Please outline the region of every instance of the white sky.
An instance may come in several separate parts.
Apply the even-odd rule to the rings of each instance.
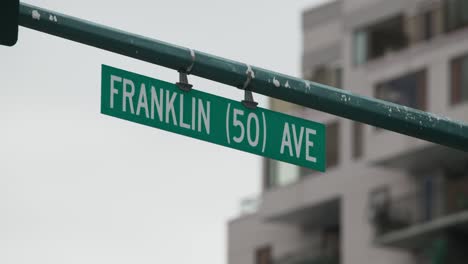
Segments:
[[[0,264],[61,263],[198,263],[217,264],[226,262],[226,221],[237,215],[240,198],[260,192],[261,159],[257,156],[114,118],[100,114],[100,66],[105,64],[167,81],[177,81],[177,72],[20,27],[20,40],[14,48],[0,46]],[[299,75],[301,47],[301,11],[324,0],[259,1],[245,0],[229,1],[211,0],[189,1],[174,0],[170,1],[138,0],[127,1],[95,0],[68,1],[58,0],[29,0],[28,3],[150,37],[295,76]],[[189,76],[196,89],[241,101],[243,95],[241,90]],[[266,106],[266,97],[255,95],[261,106]]]

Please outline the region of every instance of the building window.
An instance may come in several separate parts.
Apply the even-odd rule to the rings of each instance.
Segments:
[[[256,250],[255,255],[255,263],[258,264],[273,264],[272,257],[272,251],[271,246],[265,246],[267,247],[263,247]]]
[[[306,76],[307,79],[314,82],[331,86],[338,88],[341,88],[342,84],[342,68],[338,66],[319,65],[312,71]]]
[[[387,231],[387,226],[389,222],[390,198],[390,192],[388,186],[383,186],[373,190],[369,193],[368,216],[370,222],[374,224],[377,234],[381,234]]]
[[[352,155],[354,159],[359,159],[363,154],[363,124],[359,122],[353,122],[353,140],[352,142],[353,146],[352,151]]]
[[[446,31],[452,31],[468,26],[468,1],[464,0],[446,0],[444,4],[445,9],[446,27]]]
[[[426,11],[423,15],[423,17],[424,37],[423,35],[425,41],[432,39],[433,35],[434,35],[433,24],[433,12],[431,9],[430,11]]]
[[[327,124],[326,131],[326,168],[334,167],[338,165],[339,161],[339,150],[340,142],[339,131],[339,123],[337,122],[333,122],[335,123]]]
[[[404,75],[395,79],[377,84],[375,91],[375,97],[384,100],[398,104],[422,110],[426,110],[426,71],[424,70]]]
[[[330,71],[327,67],[323,66],[318,66],[313,72],[311,78],[312,81],[324,84],[327,84],[331,82],[331,76]]]
[[[360,65],[365,63],[368,59],[367,53],[368,47],[368,37],[367,32],[363,30],[360,30],[354,33],[354,64],[356,65]]]
[[[417,44],[417,43],[430,40],[437,34],[440,29],[442,21],[439,16],[439,9],[435,6],[427,2],[427,5],[423,4],[421,8],[422,10],[413,16],[406,17],[406,29],[408,37],[409,45]]]
[[[332,226],[324,228],[322,231],[321,246],[321,250],[324,257],[330,259],[330,260],[334,259],[337,260],[339,259],[340,249],[340,228],[337,224],[336,226]],[[330,261],[332,262],[330,263],[336,263],[334,262]]]
[[[337,89],[338,88],[344,89],[343,84],[343,71],[341,67],[337,67],[339,68],[336,68],[334,73],[335,75],[333,87],[334,85]]]
[[[399,15],[367,27],[360,29],[354,33],[354,61],[357,66],[371,60],[384,56],[386,53],[403,49],[407,46],[408,42],[404,27],[404,19],[402,15]]]
[[[446,195],[446,199],[445,204],[447,212],[456,212],[468,209],[468,162],[465,161],[454,164],[445,168],[445,184],[443,193]]]
[[[468,54],[457,58],[451,61],[451,103],[452,105],[460,103],[468,100]]]

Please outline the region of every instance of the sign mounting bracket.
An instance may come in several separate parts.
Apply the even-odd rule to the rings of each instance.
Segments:
[[[251,90],[250,91],[249,86],[253,78],[254,79],[255,78],[255,74],[251,66],[247,64],[246,77],[246,79],[241,89],[245,90],[244,91],[244,98],[241,102],[246,108],[251,109],[256,109],[258,102],[255,102],[253,98],[253,94]]]
[[[191,72],[195,63],[195,61],[196,57],[195,52],[193,49],[189,49],[191,60],[191,64],[184,70],[179,70],[179,82],[176,83],[177,86],[183,91],[188,92],[192,89],[193,85],[188,82],[188,76]]]

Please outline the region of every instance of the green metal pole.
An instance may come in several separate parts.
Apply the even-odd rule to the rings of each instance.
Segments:
[[[30,5],[21,3],[19,21],[20,25],[32,29],[113,52],[179,71],[185,71],[190,70],[190,74],[240,88],[244,88],[254,92],[325,112],[371,125],[458,149],[468,152],[468,125],[459,121],[376,99],[353,94],[347,91],[289,76],[197,51],[111,28]]]

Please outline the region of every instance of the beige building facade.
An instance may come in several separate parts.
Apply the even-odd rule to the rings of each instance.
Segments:
[[[373,263],[385,264],[468,263],[468,154],[420,140],[277,100],[271,100],[271,109],[327,124],[327,173],[322,173],[272,160],[265,160],[261,194],[257,207],[228,222],[228,264],[300,264],[317,263],[350,264]],[[467,122],[468,118],[468,0],[337,0],[303,12],[303,78],[345,89],[358,94],[382,99]]]

